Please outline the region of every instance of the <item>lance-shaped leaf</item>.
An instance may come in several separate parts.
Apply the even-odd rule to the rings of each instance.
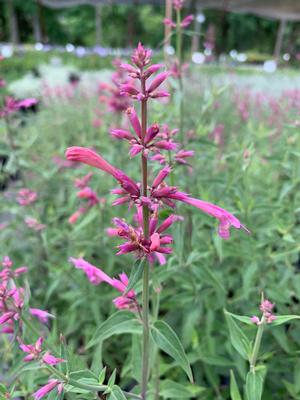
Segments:
[[[136,263],[135,264],[131,270],[131,272],[126,290],[125,294],[127,294],[130,290],[135,288],[136,283],[141,279],[143,272],[145,263],[145,259],[143,258],[144,259],[140,260]]]
[[[186,373],[191,382],[193,382],[193,377],[190,365],[188,359],[186,355],[183,347],[178,337],[171,327],[167,323],[163,321],[157,320],[151,328],[151,334],[154,341],[158,347],[172,357],[181,367]]]
[[[231,369],[230,371],[230,394],[231,400],[242,400],[242,398],[240,394],[239,390],[235,377],[234,373]]]
[[[110,400],[127,400],[125,396],[119,386],[115,385],[112,388],[112,389],[108,398]]]
[[[257,366],[254,371],[252,371],[248,372],[246,379],[245,391],[246,393],[246,400],[261,400],[263,391],[263,386],[266,369],[264,366]]]
[[[108,338],[113,335],[117,335],[127,333],[133,333],[138,334],[142,332],[142,326],[140,321],[136,317],[134,313],[127,311],[118,311],[101,324],[97,329],[91,341],[87,344],[86,348],[89,348],[98,343]]]
[[[288,322],[295,319],[300,319],[300,316],[296,315],[278,315],[274,321],[273,320],[271,326],[278,326]]]
[[[236,323],[230,314],[225,310],[225,314],[229,330],[231,342],[233,346],[244,359],[248,360],[251,348],[250,342],[246,335],[243,332]]]

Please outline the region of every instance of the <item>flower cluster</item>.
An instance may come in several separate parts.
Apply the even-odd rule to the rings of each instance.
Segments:
[[[276,316],[272,313],[275,305],[268,300],[263,300],[260,305],[260,310],[262,313],[262,317],[260,318],[256,316],[253,316],[251,319],[252,322],[257,325],[260,325],[264,323],[270,324],[271,323],[276,319]]]
[[[74,224],[78,219],[81,215],[85,214],[89,209],[103,201],[103,199],[99,199],[97,195],[88,185],[89,182],[93,174],[89,173],[82,178],[80,179],[76,179],[74,185],[76,188],[80,189],[77,194],[77,197],[81,199],[85,200],[85,206],[81,207],[70,216],[68,220],[70,224]]]
[[[27,272],[28,268],[24,266],[14,269],[12,260],[7,256],[5,256],[2,261],[2,268],[0,272],[0,325],[2,328],[1,333],[11,334],[15,332],[15,321],[18,321],[18,328],[21,333],[22,329],[22,325],[21,316],[24,305],[24,297],[25,291],[23,287],[17,287],[16,280],[19,276]],[[34,308],[29,309],[30,314],[38,318],[43,323],[47,323],[49,317],[53,316],[46,311]]]
[[[36,201],[38,196],[36,192],[28,188],[23,188],[18,191],[17,200],[17,202],[22,206],[26,206],[30,205]]]
[[[19,337],[18,339],[20,346],[19,346],[21,350],[28,354],[24,357],[23,361],[28,362],[35,360],[41,361],[43,363],[49,365],[57,365],[57,364],[65,361],[64,359],[60,358],[58,358],[53,355],[48,351],[42,353],[42,346],[44,339],[43,337],[39,337],[35,344],[25,344]]]
[[[37,100],[34,98],[29,98],[21,100],[16,100],[12,97],[7,96],[4,100],[4,104],[2,109],[0,109],[0,117],[7,117],[7,116],[16,112],[21,109],[25,109],[30,108],[35,105],[37,104]]]
[[[187,28],[192,22],[194,18],[193,15],[188,15],[179,23],[179,27],[185,29],[183,28]],[[183,7],[184,3],[184,0],[173,0],[173,6],[176,12],[180,12]],[[176,28],[178,27],[176,22],[174,22],[170,19],[169,18],[165,18],[163,21],[164,24],[171,27],[172,28]]]

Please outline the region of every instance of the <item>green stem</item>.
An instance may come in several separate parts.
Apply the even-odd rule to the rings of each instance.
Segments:
[[[261,343],[264,329],[265,321],[264,317],[262,317],[261,322],[261,323],[258,327],[258,328],[254,344],[252,353],[250,359],[250,367],[251,371],[254,371],[258,355],[260,348]]]
[[[143,272],[143,281],[142,304],[143,332],[142,357],[142,371],[141,394],[142,400],[146,400],[147,394],[147,389],[149,374],[149,265],[146,261]],[[142,186],[143,196],[147,197],[148,173],[147,158],[142,154],[141,166],[142,164]],[[141,102],[141,118],[142,136],[142,140],[144,139],[147,129],[147,101],[146,99]],[[149,234],[149,211],[147,205],[143,205],[143,225],[145,238],[147,239]],[[146,94],[146,88],[145,79],[141,77],[141,88],[143,93]]]

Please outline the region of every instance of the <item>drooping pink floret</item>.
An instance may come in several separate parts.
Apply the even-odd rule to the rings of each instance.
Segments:
[[[38,232],[41,231],[46,228],[46,225],[44,224],[39,223],[38,220],[32,217],[26,217],[25,219],[25,223],[28,227],[29,228],[34,230]]]
[[[24,189],[20,189],[17,196],[17,201],[20,205],[25,206],[29,205],[33,203],[37,200],[37,193],[27,188],[22,188]]]
[[[46,396],[47,394],[56,388],[57,388],[59,394],[62,393],[63,389],[63,383],[56,379],[52,379],[47,382],[49,383],[42,387],[37,391],[33,394],[35,400],[39,400]]]
[[[56,365],[60,363],[65,362],[65,360],[61,358],[58,358],[50,354],[50,352],[47,352],[43,355],[42,360],[45,364],[52,365]]]
[[[9,256],[5,256],[3,257],[2,266],[8,268],[9,268],[13,266],[13,263]]]
[[[136,299],[136,295],[134,290],[129,290],[128,293],[125,293],[128,283],[128,278],[125,273],[119,274],[119,279],[109,277],[105,272],[91,264],[82,258],[77,259],[70,256],[69,260],[75,267],[84,271],[90,282],[94,285],[98,285],[102,282],[104,282],[115,288],[117,290],[123,294],[112,301],[118,309],[125,309],[136,310],[137,304]]]
[[[83,189],[87,186],[91,179],[93,175],[93,172],[91,172],[81,178],[77,178],[75,181],[74,185],[76,188]]]
[[[54,318],[54,316],[48,312],[48,311],[35,308],[29,308],[29,311],[31,315],[37,318],[38,318],[39,321],[44,324],[47,324],[49,320],[49,318]]]

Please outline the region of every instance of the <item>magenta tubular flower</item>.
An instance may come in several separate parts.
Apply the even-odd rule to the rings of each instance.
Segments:
[[[56,365],[60,363],[65,362],[65,360],[61,358],[58,358],[50,354],[50,352],[46,352],[42,358],[42,360],[45,364],[52,365]]]
[[[15,318],[16,314],[16,312],[12,311],[7,311],[9,312],[5,312],[0,318],[0,325],[2,325]]]
[[[47,382],[49,383],[42,387],[37,391],[33,394],[35,400],[39,400],[46,396],[49,393],[56,388],[58,389],[58,393],[61,393],[63,389],[63,385],[59,380],[55,379],[52,379]]]
[[[83,163],[97,168],[115,177],[118,170],[111,165],[98,154],[94,151],[88,148],[75,146],[67,149],[66,154],[66,158],[70,161],[75,161]]]
[[[101,283],[101,282],[105,282],[111,285],[112,285],[112,279],[100,269],[94,266],[86,261],[82,258],[77,259],[70,256],[69,260],[76,268],[81,269],[83,270],[88,278],[88,279],[93,285],[97,285]]]
[[[154,180],[152,186],[153,189],[157,188],[165,179],[170,173],[171,171],[171,167],[167,166],[160,171]]]
[[[192,150],[179,150],[175,155],[175,161],[180,164],[188,164],[187,160],[185,159],[188,158],[193,157],[195,152]]]
[[[35,308],[29,308],[29,310],[30,314],[38,319],[41,323],[46,324],[49,322],[49,318],[54,318],[54,316],[45,310],[43,310]]]
[[[27,188],[22,188],[24,189],[20,189],[17,196],[17,201],[20,205],[25,206],[29,205],[33,203],[37,200],[37,193]]]
[[[125,140],[123,139],[130,141],[135,139],[133,135],[128,131],[123,129],[112,129],[110,133],[114,137],[121,140]]]
[[[182,9],[184,2],[184,0],[173,0],[173,5],[176,10],[178,10]]]
[[[232,226],[237,229],[244,229],[248,233],[250,233],[248,229],[243,225],[241,224],[239,220],[230,213],[224,209],[218,206],[208,202],[202,200],[196,199],[186,196],[179,196],[177,199],[185,203],[193,206],[201,210],[205,213],[214,217],[218,219],[219,221],[218,233],[220,237],[226,240],[230,238],[230,227]],[[177,196],[176,194],[169,196],[175,200]]]
[[[71,261],[76,268],[81,269],[85,272],[87,276],[89,281],[94,285],[99,285],[102,281],[106,283],[118,290],[119,292],[123,293],[126,291],[128,283],[128,276],[124,273],[120,274],[119,277],[121,279],[112,278],[110,277],[100,269],[92,265],[82,258],[77,259],[70,257],[69,261]],[[136,309],[136,295],[133,289],[129,291],[129,292],[113,300],[114,303],[117,308],[122,309],[124,308],[134,310]]]
[[[168,77],[170,75],[169,72],[161,72],[156,76],[148,88],[147,91],[149,95],[155,91]]]
[[[17,103],[19,109],[20,108],[29,108],[38,103],[37,99],[33,98],[27,98],[22,100]]]
[[[82,215],[87,211],[87,209],[83,207],[80,208],[76,211],[69,217],[68,222],[71,224],[75,224],[77,221],[81,216]]]
[[[180,25],[182,28],[186,28],[187,27],[191,24],[194,19],[194,16],[193,15],[189,15],[185,17],[182,21]]]
[[[135,110],[133,107],[126,109],[126,113],[128,117],[133,129],[138,137],[139,138],[141,139],[141,125]]]

